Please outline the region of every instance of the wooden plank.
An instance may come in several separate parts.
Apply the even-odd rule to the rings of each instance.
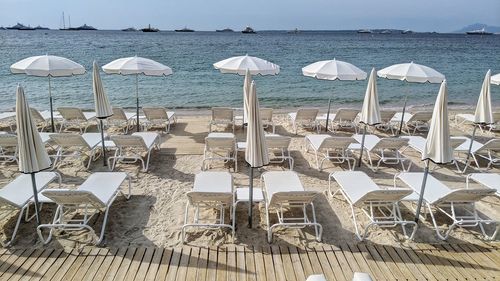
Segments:
[[[150,265],[144,279],[146,281],[154,281],[161,264],[162,264],[162,259],[164,251],[164,249],[162,248],[153,248],[154,252],[153,256],[152,257]]]
[[[333,271],[334,277],[337,280],[342,281],[346,280],[343,271],[343,269],[340,264],[334,252],[335,251],[340,251],[339,249],[335,248],[335,249],[331,246],[323,246],[323,249],[327,259]]]
[[[191,252],[191,248],[187,246],[185,246],[182,248],[182,252],[178,269],[177,268],[176,280],[186,280],[187,268],[188,265]]]
[[[129,268],[129,267],[133,260],[136,252],[137,252],[137,248],[133,247],[128,249],[120,264],[116,273],[108,275],[109,274],[105,275],[108,277],[109,275],[110,279],[107,280],[113,280],[122,281],[125,277]]]
[[[128,280],[126,281],[134,280],[143,258],[146,251],[146,247],[139,247],[136,251],[129,266],[127,271],[125,273],[124,278],[120,278],[119,280]]]
[[[37,249],[26,255],[16,260],[16,265],[11,266],[2,276],[2,280],[9,280],[13,277],[17,277],[18,278],[22,276],[30,267],[42,253],[44,249]]]
[[[54,256],[57,258],[60,254],[63,251],[61,250],[45,249],[42,254],[36,261],[28,270],[28,271],[24,273],[23,278],[23,280],[28,280],[33,277],[35,276],[40,279],[44,272],[44,268],[47,264],[47,268],[53,263],[55,259]],[[12,279],[15,280],[20,280],[18,279]]]
[[[374,245],[368,244],[367,243],[366,247],[372,258],[376,261],[379,268],[386,277],[391,279],[394,280],[397,278],[391,270],[391,268],[393,265],[388,262],[386,262],[382,256],[377,250]]]
[[[390,246],[383,246],[384,248],[403,274],[403,275],[407,277],[411,276],[415,277],[418,276],[419,270],[413,267],[409,268],[395,250],[394,247]],[[413,269],[414,270],[416,271],[414,273]]]
[[[131,248],[119,248],[115,256],[114,257],[110,267],[108,269],[104,274],[104,277],[101,272],[96,275],[99,275],[95,277],[95,280],[100,280],[97,278],[101,278],[101,280],[106,280],[110,281],[114,279],[116,273],[119,269],[122,262],[129,251],[133,252],[128,254],[132,256],[135,249]]]
[[[155,248],[151,247],[147,247],[142,260],[137,271],[136,278],[133,279],[140,279],[144,280],[147,276],[148,270],[152,264],[152,259],[155,252]]]
[[[453,265],[453,269],[457,271],[459,271],[458,272],[462,278],[466,278],[468,280],[473,280],[476,278],[470,274],[469,271],[464,268],[460,262],[456,258],[454,253],[450,253],[443,245],[436,245],[436,250],[434,251],[439,251],[442,256],[448,259],[449,262]]]
[[[286,277],[286,280],[297,280],[295,273],[294,267],[292,263],[290,255],[288,251],[288,247],[284,246],[280,246],[279,248],[281,253],[281,256],[284,268],[284,272]]]
[[[208,262],[209,249],[205,247],[201,247],[200,250],[197,268],[197,280],[204,281],[206,280],[206,277]]]
[[[232,281],[237,280],[237,275],[236,256],[236,251],[235,246],[231,245],[232,246],[228,246],[227,251],[227,260],[228,280]]]
[[[414,245],[415,246],[411,246],[412,250],[422,262],[435,277],[438,280],[446,280],[447,277],[444,272],[440,271],[438,267],[433,263],[428,255],[425,250],[422,250],[418,247]]]
[[[22,255],[25,255],[30,253],[34,250],[32,249],[29,249],[25,250],[17,250],[12,253],[13,254],[8,255],[0,267],[0,278],[11,266],[15,266],[16,260],[22,257]]]
[[[275,281],[276,279],[275,269],[271,249],[269,245],[266,245],[261,248],[265,266],[266,278],[270,281]]]
[[[246,267],[246,277],[248,281],[256,281],[256,276],[255,263],[254,252],[252,246],[248,246],[244,248],[245,253]]]
[[[171,249],[164,249],[162,254],[161,261],[159,265],[158,270],[155,276],[151,276],[156,279],[153,280],[159,280],[163,281],[166,280],[170,265],[172,256],[175,250]]]
[[[428,277],[434,279],[434,276],[430,273],[426,267],[416,263],[412,260],[405,250],[399,247],[394,247],[394,249],[399,256],[405,264],[410,270],[416,278],[418,280],[424,280]]]
[[[84,276],[94,261],[100,250],[99,248],[92,248],[87,256],[83,259],[81,264],[78,269],[75,265],[75,267],[70,268],[71,270],[75,269],[77,270],[73,272],[75,273],[70,273],[70,275],[65,276],[65,280],[71,280],[73,279],[78,280],[82,280],[82,276]]]
[[[236,256],[237,276],[237,280],[240,281],[246,281],[246,271],[245,266],[246,268],[245,258],[245,254],[243,246],[239,245],[237,246],[236,247]]]
[[[463,244],[459,245],[455,246],[463,249],[463,251],[467,253],[476,263],[480,265],[482,269],[485,273],[485,275],[490,276],[487,278],[493,278],[491,279],[498,278],[499,275],[500,276],[499,272],[497,272],[496,268],[498,268],[498,265],[492,263],[490,259],[488,258],[480,251],[471,247],[467,244]]]
[[[75,249],[68,253],[67,259],[62,259],[62,260],[59,264],[59,260],[57,260],[49,270],[43,277],[42,280],[62,280],[62,277],[66,274],[69,269],[79,256],[80,255],[82,251],[79,251]]]
[[[156,278],[156,280],[164,280],[175,281],[176,279],[177,270],[178,270],[182,252],[182,248],[175,248],[172,254],[172,256],[170,260],[170,263],[166,278],[167,279],[160,279]]]
[[[405,275],[400,271],[398,266],[392,259],[383,246],[376,244],[374,247],[380,255],[396,279],[401,280],[405,280]]]
[[[480,251],[492,261],[496,264],[500,264],[500,252],[496,249],[490,247],[488,248],[484,247],[481,245],[474,245],[474,248]]]
[[[79,276],[78,280],[93,280],[93,278],[96,274],[97,273],[99,268],[109,252],[109,249],[104,248],[100,248],[98,252],[92,263],[91,263],[86,272],[83,276],[77,274],[77,276]]]
[[[217,249],[218,253],[217,258],[218,256],[217,263],[217,273],[216,280],[219,281],[227,281],[227,270],[228,272],[227,263],[227,253],[226,248],[220,247]]]
[[[305,249],[308,258],[312,266],[312,271],[313,269],[314,274],[324,274],[316,253],[317,252],[313,249]]]
[[[297,281],[298,280],[306,280],[306,276],[307,277],[304,273],[304,271],[298,252],[296,247],[292,246],[291,246],[288,248],[290,257],[292,262],[292,265],[294,269]]]
[[[52,265],[59,261],[65,261],[66,259],[69,255],[62,250],[63,249],[57,249],[59,250],[54,250],[50,255],[36,271],[35,270],[31,271],[27,274],[27,278],[23,278],[23,280],[41,280],[43,276],[47,273],[50,268],[52,268]]]
[[[449,279],[457,280],[460,277],[456,275],[456,271],[451,268],[453,266],[447,260],[438,256],[438,251],[434,252],[432,251],[436,249],[433,247],[429,247],[429,245],[422,245],[421,251],[425,253],[429,259],[436,267],[438,271]],[[420,245],[416,244],[415,247],[420,249]]]
[[[349,247],[346,243],[342,243],[340,246],[344,253],[347,252],[351,255],[358,266],[360,272],[368,273],[370,276],[374,276],[374,275],[364,258],[357,247],[353,246],[354,247]]]
[[[353,245],[349,247],[354,248],[356,248],[359,253],[361,256],[365,261],[369,267],[373,275],[372,276],[374,280],[390,279],[390,276],[385,276],[377,264],[377,263],[370,254],[368,250],[367,249],[365,244],[359,244],[357,245]]]
[[[199,255],[199,251],[201,250],[197,247],[192,247],[189,261],[188,265],[187,272],[185,280],[196,280],[197,272],[197,266]]]
[[[345,244],[341,244],[340,247],[340,248],[346,259],[353,273],[356,272],[362,272],[361,268],[360,267],[357,263],[354,257],[349,249]]]
[[[281,257],[281,253],[278,246],[273,245],[272,247],[271,245],[271,249],[273,260],[274,268],[276,276],[276,280],[286,280],[286,276],[284,270],[283,263]]]
[[[95,274],[93,276],[89,275],[87,277],[89,281],[99,281],[103,279],[110,268],[115,257],[119,252],[119,248],[115,248],[107,251],[105,256],[104,256],[102,261],[98,269],[95,270]]]
[[[353,276],[353,270],[350,266],[343,252],[340,248],[338,248],[335,246],[331,245],[330,247],[341,269],[340,273],[336,275],[339,280],[352,280]],[[331,260],[334,261],[332,256]]]
[[[306,250],[301,248],[296,248],[298,255],[299,258],[303,268],[304,274],[306,277],[315,274],[319,274],[319,272],[317,273],[314,272]]]
[[[317,257],[322,269],[323,273],[325,276],[327,280],[336,280],[335,275],[327,257],[325,253],[325,249],[321,247],[317,247],[313,250],[316,252]]]
[[[209,249],[209,253],[208,258],[209,258],[207,266],[207,273],[206,280],[214,280],[216,279],[217,269],[217,253],[218,255],[217,248],[215,247],[210,247]]]

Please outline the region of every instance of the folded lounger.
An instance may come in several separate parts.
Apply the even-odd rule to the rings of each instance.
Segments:
[[[41,194],[58,205],[52,224],[42,224],[38,226],[37,233],[41,240],[45,244],[49,243],[55,229],[65,231],[77,231],[85,229],[91,233],[94,239],[94,244],[100,244],[103,239],[107,222],[110,207],[120,193],[124,195],[127,200],[130,196],[131,182],[130,176],[123,172],[97,172],[90,175],[76,190],[70,189],[58,189],[44,190]],[[98,238],[89,222],[94,215],[104,211],[104,216],[100,234]],[[126,194],[121,191],[120,186],[126,181],[128,181],[128,193]],[[43,228],[50,229],[49,234],[46,239],[42,233]],[[80,213],[84,218],[74,218],[75,213]]]
[[[488,188],[472,189],[463,188],[459,189],[451,189],[428,173],[424,195],[424,209],[426,205],[437,235],[441,240],[446,240],[451,232],[456,226],[463,227],[474,227],[479,226],[482,233],[487,240],[490,236],[486,235],[483,224],[490,224],[495,222],[493,220],[481,218],[476,210],[475,203],[487,196],[494,194],[496,190]],[[394,182],[395,186],[397,178],[410,187],[418,194],[421,189],[424,173],[406,173],[395,174]],[[441,232],[435,218],[435,211],[441,212],[452,220],[452,224],[443,232]],[[465,215],[460,215],[456,212],[460,209],[464,211]]]
[[[148,170],[151,153],[154,149],[159,149],[160,141],[160,135],[155,132],[136,132],[131,135],[117,135],[110,137],[116,148],[114,155],[108,158],[109,169],[112,171],[116,165],[116,163],[135,163],[139,160],[142,164],[142,171],[145,172]],[[143,153],[146,153],[146,160],[145,162],[142,156]]]
[[[237,172],[237,148],[236,139],[233,133],[226,133],[212,132],[205,138],[204,159],[203,158],[201,170],[205,170],[210,168],[210,162],[214,160],[223,160],[225,164],[231,160],[234,164],[234,171]]]
[[[303,186],[297,174],[292,171],[269,171],[262,174],[260,184],[264,191],[265,204],[266,210],[266,220],[268,227],[268,242],[271,243],[273,236],[272,230],[277,227],[294,228],[303,228],[309,226],[313,226],[315,231],[315,236],[317,241],[321,241],[322,233],[323,230],[322,225],[317,222],[315,210],[313,202],[315,198],[319,193],[315,191],[305,191]],[[302,211],[302,216],[296,217],[287,217],[284,211],[296,208]],[[278,222],[272,225],[270,223],[270,211],[276,211]],[[307,206],[311,206],[312,216],[312,221],[307,214]]]
[[[82,153],[88,153],[89,159],[86,168],[89,169],[91,162],[97,159],[99,155],[97,152],[100,151],[101,135],[100,133],[85,133],[81,135],[70,133],[55,133],[49,135],[50,140],[56,144],[56,155],[54,156],[53,169],[62,163],[63,158],[75,158],[81,157]]]
[[[311,149],[314,151],[316,160],[316,166],[318,170],[322,169],[323,162],[326,160],[335,160],[334,163],[342,163],[347,162],[349,169],[354,169],[356,160],[349,149],[349,145],[357,143],[355,139],[351,137],[333,137],[329,135],[325,134],[321,134],[317,135],[307,135],[305,138],[305,148],[307,153]],[[318,159],[321,155],[321,161]]]
[[[413,193],[411,189],[392,188],[386,189],[381,188],[367,175],[363,172],[359,171],[340,171],[331,173],[329,177],[329,192],[334,197],[339,191],[350,205],[353,222],[357,238],[361,241],[365,239],[368,233],[370,227],[376,225],[380,227],[392,227],[401,225],[405,237],[412,240],[417,228],[417,224],[413,221],[403,220],[399,206],[399,202],[405,197]],[[362,235],[359,230],[354,207],[360,208],[370,221]],[[332,193],[332,180],[338,183],[339,188]],[[407,225],[413,226],[413,232],[408,236],[406,230]]]
[[[6,209],[14,211],[20,211],[11,239],[5,243],[1,242],[3,246],[9,246],[13,241],[17,233],[23,214],[25,214],[25,221],[31,220],[34,216],[29,217],[29,207],[32,203],[33,193],[32,183],[30,174],[21,174],[12,181],[2,188],[0,190],[0,206],[6,206]],[[36,185],[38,192],[43,190],[51,183],[58,179],[59,187],[61,183],[61,178],[59,174],[55,172],[39,172],[35,174]]]
[[[187,193],[188,201],[186,205],[185,212],[184,224],[182,227],[182,242],[185,242],[185,236],[186,228],[194,227],[201,228],[229,228],[234,238],[234,217],[232,218],[232,224],[225,224],[225,209],[229,206],[229,214],[233,214],[233,204],[234,200],[233,181],[232,175],[228,172],[201,172],[196,174],[192,191]],[[204,220],[200,219],[200,209],[216,209],[219,214],[215,221]],[[195,208],[193,223],[188,223],[190,206]]]
[[[167,111],[167,109],[160,107],[143,107],[142,109],[145,115],[147,122],[144,123],[147,130],[155,126],[165,127],[165,133],[169,133],[171,126],[177,122],[177,118],[175,112]]]
[[[298,126],[305,127],[313,129],[318,129],[318,124],[316,120],[319,110],[316,108],[301,108],[296,111],[298,112],[289,113],[288,116],[294,130],[294,134],[298,134],[297,133]]]
[[[377,171],[381,163],[387,164],[391,164],[395,165],[400,164],[403,171],[408,171],[411,166],[411,161],[399,151],[408,146],[408,139],[402,138],[380,138],[375,135],[365,135],[364,147],[365,153],[364,154],[368,159],[371,169],[375,172]],[[358,135],[353,135],[354,139],[360,143],[358,144],[352,144],[349,148],[353,150],[355,149],[359,150],[362,139],[362,135],[356,134]],[[372,154],[379,158],[376,166],[374,166],[372,158]],[[405,170],[404,161],[409,162],[407,167]]]

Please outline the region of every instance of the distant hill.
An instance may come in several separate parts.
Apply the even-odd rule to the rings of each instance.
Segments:
[[[500,27],[496,26],[490,26],[485,24],[479,23],[475,23],[462,28],[462,29],[453,32],[458,33],[464,33],[468,31],[477,30],[484,28],[486,31],[496,33],[500,33]]]

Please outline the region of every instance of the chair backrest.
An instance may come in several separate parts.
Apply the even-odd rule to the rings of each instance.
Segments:
[[[269,203],[269,207],[278,207],[284,204],[308,204],[312,202],[319,193],[320,192],[314,191],[284,191],[278,192],[273,193]]]
[[[464,138],[450,138],[450,145],[452,149],[453,150],[454,150],[464,143],[467,140]]]
[[[120,108],[112,107],[113,115],[108,118],[108,120],[114,120],[127,121],[127,118],[125,113],[123,109],[124,108]]]
[[[64,206],[73,206],[90,205],[98,209],[106,208],[106,204],[96,197],[92,192],[88,191],[80,190],[58,189],[47,189],[43,191],[42,190],[42,194],[56,203],[56,204]]]
[[[18,139],[16,135],[10,134],[0,134],[0,147],[4,148],[13,147],[17,147],[18,143]]]
[[[212,121],[224,120],[225,121],[233,121],[234,117],[234,112],[232,108],[224,107],[212,107]]]
[[[291,137],[286,136],[274,135],[266,135],[265,137],[266,143],[269,149],[281,149],[288,150],[289,147],[291,142]]]
[[[408,146],[408,143],[409,139],[403,138],[382,138],[373,148],[373,150],[380,149],[384,150],[382,149],[398,150],[406,146]]]
[[[191,205],[203,204],[206,205],[211,206],[228,205],[232,205],[233,199],[233,193],[221,192],[205,192],[195,191],[191,191],[186,194]]]
[[[433,112],[427,111],[420,111],[413,113],[411,117],[408,121],[409,122],[429,122],[432,118],[432,116]]]
[[[491,139],[482,146],[477,152],[482,151],[487,151],[485,150],[494,151],[500,151],[500,139]]]
[[[296,117],[296,121],[300,120],[301,121],[305,121],[312,122],[316,120],[319,110],[320,109],[314,108],[300,108],[297,110]]]
[[[205,140],[205,146],[207,150],[227,150],[234,151],[235,149],[235,143],[236,141],[234,137],[206,137]]]
[[[348,148],[350,144],[357,143],[358,143],[354,138],[350,137],[329,137],[325,139],[324,139],[319,148],[319,150],[328,149],[334,150],[336,149],[340,149],[344,150]]]
[[[406,189],[400,188],[402,189],[381,189],[370,191],[360,198],[357,202],[353,202],[353,205],[356,206],[362,205],[368,203],[387,203],[391,204],[399,201],[413,192],[411,189]]]
[[[87,119],[80,108],[72,107],[59,107],[58,110],[62,117],[66,120],[84,120],[86,121]]]
[[[50,139],[54,141],[59,147],[85,147],[90,149],[89,145],[87,143],[83,137],[81,135],[69,133],[53,133],[55,134],[50,134]]]
[[[272,121],[273,113],[273,109],[271,108],[260,108],[260,115],[262,120],[267,121]]]
[[[148,149],[146,144],[143,138],[139,136],[133,135],[113,135],[115,136],[111,136],[111,139],[115,144],[118,148],[143,148],[147,150]]]
[[[37,109],[30,107],[30,111],[31,115],[36,123],[40,123],[45,121],[45,119]]]
[[[469,189],[456,189],[435,201],[430,203],[434,205],[444,204],[452,202],[459,203],[466,203],[477,202],[486,197],[492,195],[496,192],[496,189],[484,188],[471,188]]]
[[[354,121],[361,110],[355,109],[340,108],[335,115],[333,121]]]
[[[146,117],[149,121],[156,120],[168,120],[168,117],[166,109],[161,107],[143,107],[142,109]]]
[[[396,113],[396,111],[392,110],[381,110],[380,113],[381,117],[381,121],[385,123],[391,121],[394,116]]]

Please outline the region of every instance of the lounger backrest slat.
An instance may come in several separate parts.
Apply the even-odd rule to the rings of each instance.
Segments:
[[[86,121],[87,119],[80,108],[72,107],[59,107],[58,110],[62,117],[66,120],[84,120]]]
[[[122,148],[129,148],[138,147],[147,149],[148,148],[142,137],[133,135],[116,135],[111,137],[111,139],[115,144],[117,147]]]
[[[46,197],[50,199],[59,205],[90,205],[96,208],[101,209],[106,207],[106,204],[103,202],[92,193],[88,191],[77,190],[61,189],[50,189],[42,191],[42,194]]]
[[[340,108],[335,115],[335,117],[333,121],[354,121],[361,110],[355,109]]]
[[[16,135],[10,134],[0,134],[0,147],[4,148],[13,147],[17,147],[18,143],[18,139]]]
[[[381,112],[380,110],[381,120],[383,122],[388,122],[393,118],[396,113],[396,111],[386,110],[382,110]]]
[[[371,191],[367,193],[356,202],[352,202],[354,206],[362,205],[368,203],[392,203],[397,202],[401,200],[405,197],[409,195],[413,192],[411,189],[380,189],[378,190]]]
[[[408,121],[409,122],[429,122],[432,118],[432,112],[428,111],[418,111],[420,112],[415,112]]]
[[[191,205],[201,204],[212,205],[220,205],[222,204],[227,205],[231,205],[233,201],[233,193],[215,192],[208,192],[192,191],[187,193],[188,200]]]
[[[479,201],[485,197],[492,195],[496,192],[496,189],[484,188],[472,189],[460,189],[454,190],[441,198],[440,198],[430,204],[436,205],[453,202],[456,203],[464,203],[475,202]]]
[[[260,108],[260,115],[262,120],[267,121],[272,121],[273,113],[273,109],[271,108]]]
[[[234,117],[234,112],[232,108],[224,107],[213,107],[212,110],[212,120],[215,121],[221,120],[228,121],[233,121]]]
[[[124,108],[115,108],[115,107],[111,110],[113,110],[113,115],[108,118],[110,120],[116,120],[127,121],[127,118],[125,113],[123,109]]]
[[[291,137],[283,136],[265,136],[266,143],[269,149],[283,149],[288,150],[289,146],[291,142]]]
[[[208,150],[221,149],[226,149],[233,150],[235,147],[235,140],[234,138],[216,137],[206,137],[205,140],[206,147]]]
[[[167,120],[168,118],[167,111],[165,108],[157,107],[143,107],[143,111],[146,117],[149,121],[156,120]]]
[[[287,192],[277,192],[272,194],[269,205],[270,208],[281,206],[279,205],[294,204],[308,204],[314,201],[315,198],[319,193],[315,191],[289,191]]]
[[[478,152],[481,151],[500,151],[500,139],[493,139],[491,140],[490,140],[483,145],[481,149],[478,150]]]
[[[347,149],[350,145],[354,143],[358,143],[354,138],[350,137],[329,137],[324,139],[320,146],[318,150],[328,150],[326,149],[334,150],[343,149],[343,150]]]
[[[44,122],[45,120],[41,114],[37,109],[33,108],[30,107],[30,112],[35,122],[40,123],[40,122]]]
[[[316,120],[319,110],[314,108],[301,108],[297,110],[297,111],[295,119],[297,121],[303,121],[312,122]]]
[[[50,135],[50,139],[54,141],[58,146],[63,147],[85,147],[90,148],[86,141],[84,139],[81,135],[79,135],[68,133],[56,133]]]
[[[402,138],[382,138],[373,148],[373,150],[380,149],[385,149],[398,150],[408,145],[408,139]]]

